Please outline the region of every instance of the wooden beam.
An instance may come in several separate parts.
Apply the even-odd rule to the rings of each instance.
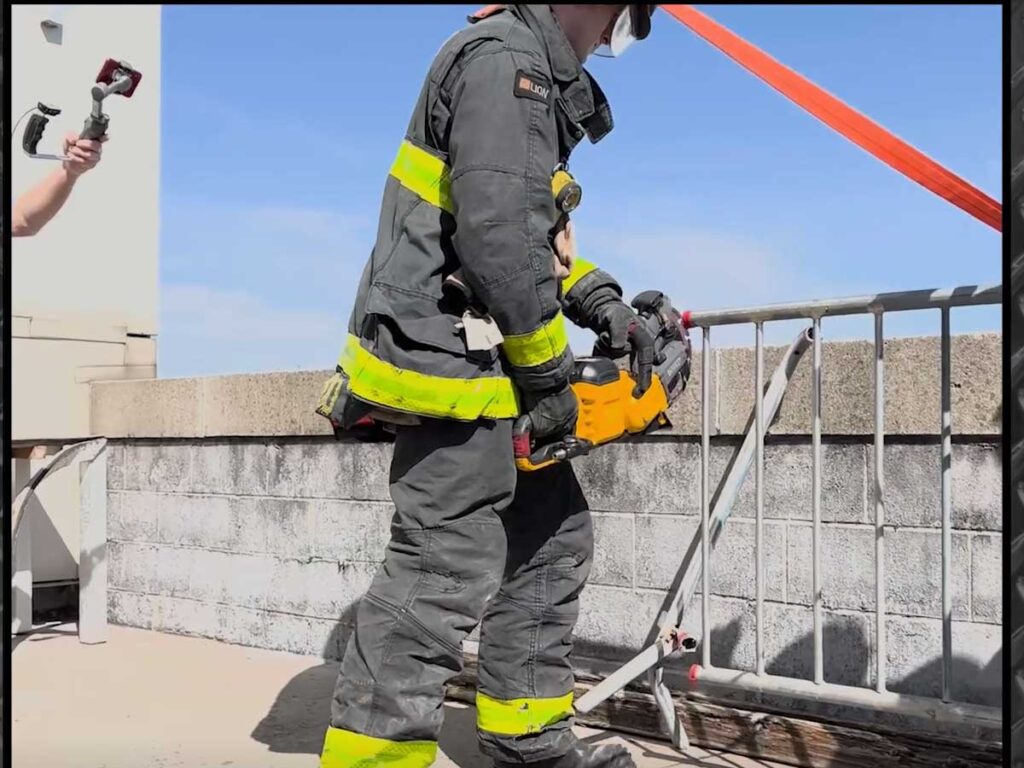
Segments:
[[[824,723],[775,714],[738,709],[710,702],[676,697],[676,710],[693,744],[704,748],[807,768],[862,768],[867,765],[896,766],[903,768],[986,768],[1002,765],[1002,745],[956,740],[936,735]],[[619,693],[588,713],[576,715],[580,725],[618,731],[668,741],[661,727],[655,699],[650,694],[628,690]],[[465,670],[448,685],[447,696],[451,699],[472,704],[475,698],[477,658],[467,654]],[[588,691],[597,680],[577,674],[576,698]]]

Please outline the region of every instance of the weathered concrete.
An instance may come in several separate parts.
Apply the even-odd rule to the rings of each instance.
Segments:
[[[697,517],[675,518],[652,516],[636,516],[636,547],[638,555],[637,586],[643,588],[668,589],[675,579],[689,542],[700,535],[700,521]],[[722,596],[752,599],[756,596],[756,574],[754,552],[755,525],[743,520],[730,521],[729,535],[722,537],[711,561],[710,574],[712,593]],[[765,596],[768,600],[784,601],[786,582],[786,528],[783,524],[766,523],[764,528]]]
[[[92,384],[92,433],[114,437],[181,437],[330,435],[329,424],[313,412],[329,371],[226,376],[192,380],[104,382]],[[886,429],[891,435],[936,434],[939,428],[939,355],[938,338],[893,339],[886,342]],[[954,435],[999,434],[1001,421],[1001,336],[989,333],[960,335],[952,338],[952,414]],[[822,389],[823,431],[829,435],[873,434],[873,345],[866,342],[824,342],[823,347]],[[754,360],[753,349],[712,349],[712,421],[722,434],[742,434],[753,404]],[[772,434],[807,434],[810,430],[810,364],[805,359],[796,370]],[[698,351],[687,391],[670,412],[674,434],[700,434],[701,359]],[[782,346],[765,348],[766,382],[783,352]]]
[[[594,551],[594,558],[588,583],[609,586],[630,587],[634,582],[634,568],[636,567],[634,518],[633,514],[619,514],[593,513],[593,519],[595,540]]]
[[[890,688],[897,692],[931,696],[941,696],[942,664],[937,657],[942,651],[942,621],[932,619],[892,618],[887,623],[887,651]],[[954,699],[972,702],[997,703],[997,694],[1001,694],[1002,672],[1002,628],[992,625],[953,622],[954,661],[952,666]],[[924,659],[932,659],[929,663],[921,664]]]
[[[383,555],[393,512],[388,486],[391,445],[333,441],[310,415],[322,379],[317,372],[203,381],[188,406],[197,410],[195,434],[163,433],[164,415],[119,422],[117,396],[129,408],[135,397],[124,383],[96,385],[113,434],[134,436],[111,442],[109,457],[110,617],[116,623],[338,659],[349,634],[354,611]],[[608,445],[573,463],[594,515],[596,550],[590,583],[582,595],[576,662],[580,668],[626,657],[643,647],[701,523],[701,466],[696,381],[674,432]],[[885,445],[886,676],[892,690],[931,696],[941,675],[941,521],[938,416],[929,399],[937,393],[923,367],[939,363],[934,339],[891,341],[887,349],[888,434]],[[875,522],[871,344],[825,345],[825,424],[821,465],[822,581],[825,680],[869,687],[875,681]],[[958,434],[952,464],[952,588],[954,631],[954,691],[965,700],[993,705],[1002,702],[997,677],[1001,607],[1001,453],[990,410],[998,400],[998,377],[987,371],[998,336],[957,337],[954,347],[954,424]],[[806,416],[807,361],[767,441],[764,481],[764,643],[767,672],[809,679],[813,674],[811,449]],[[714,665],[745,670],[756,669],[755,488],[751,471],[711,561],[711,655]],[[712,500],[740,441],[728,434],[744,427],[751,350],[715,350],[721,436],[713,436],[709,460]],[[684,630],[701,635],[700,592],[684,616]],[[188,392],[189,383],[177,382],[175,392]]]
[[[605,446],[587,456],[574,460],[577,475],[592,509],[597,511],[660,514],[698,515],[700,511],[700,447],[691,443],[661,442],[652,443],[624,442]]]
[[[108,382],[113,385],[134,384],[138,386],[118,386],[102,387],[96,382],[91,387],[90,427],[93,435],[112,434],[111,426],[117,424],[116,436],[133,437],[153,435],[164,437],[193,437],[202,433],[202,399],[203,381],[199,379],[150,379],[146,380]]]
[[[884,448],[885,523],[900,526],[941,527],[941,451],[939,445],[903,444],[892,442]],[[1000,531],[1002,523],[1002,496],[1001,453],[999,443],[984,441],[973,443],[953,445],[951,473],[953,489],[951,503],[953,527],[962,529]],[[868,505],[868,520],[874,520],[874,451],[872,445],[867,451]]]
[[[813,508],[812,479],[812,453],[810,444],[769,444],[765,446],[763,505],[765,519],[811,520]],[[823,442],[821,460],[821,519],[825,522],[866,523],[864,447],[856,443]],[[723,479],[728,466],[739,451],[738,443],[713,447],[709,472],[713,488],[717,488]],[[754,518],[756,514],[755,474],[753,467],[741,487],[732,513],[738,517]]]
[[[938,337],[889,339],[885,345],[885,429],[890,435],[936,434],[940,424],[940,362]],[[1001,428],[1001,335],[992,333],[954,336],[951,343],[951,411],[954,434],[998,434]],[[825,342],[822,347],[822,428],[825,433],[841,435],[874,434],[874,345],[870,342]],[[753,406],[754,356],[752,349],[722,349],[718,366],[720,380],[716,385],[721,394],[720,427],[723,434],[743,433]],[[811,428],[811,368],[809,359],[802,362],[795,372],[785,400],[772,431],[776,434],[807,434]],[[767,381],[784,352],[784,347],[765,347],[765,377]]]
[[[939,532],[886,528],[885,536],[886,611],[897,615],[941,617],[941,536]],[[873,612],[875,608],[875,530],[870,527],[824,526],[822,532],[822,603],[829,608]],[[789,603],[812,605],[812,530],[810,524],[790,527],[789,556]],[[959,533],[953,536],[952,581],[953,615],[955,619],[970,619],[971,582],[969,536]]]
[[[971,538],[972,620],[979,623],[991,622],[995,624],[1002,624],[1002,590],[1003,580],[1002,553],[1003,542],[1001,535],[978,535]]]
[[[12,763],[20,768],[136,768],[145,764],[167,768],[220,768],[227,767],[296,768],[316,765],[329,717],[331,695],[338,667],[314,655],[294,655],[113,626],[107,645],[85,647],[77,642],[74,625],[43,627],[19,644],[12,658],[14,673]],[[579,727],[576,733],[588,742],[617,743],[627,746],[640,768],[678,768],[685,765],[706,768],[772,768],[770,763],[695,748],[687,758],[677,754],[666,743]],[[477,750],[474,707],[452,702],[447,705],[436,768],[481,768],[490,764]],[[298,622],[272,629],[297,638],[317,632],[317,625]],[[194,619],[180,612],[172,620],[183,624]]]
[[[393,508],[387,494],[388,445],[326,441],[280,442],[263,440],[115,444],[110,456],[111,615],[118,622],[279,649],[336,656],[347,635],[353,606],[368,585],[387,541]],[[577,463],[579,478],[594,511],[597,552],[579,624],[580,648],[597,657],[619,658],[641,648],[679,570],[685,550],[699,533],[699,444],[684,437],[608,446]],[[875,674],[870,638],[875,609],[873,504],[869,489],[873,452],[860,438],[829,439],[823,452],[822,519],[823,604],[826,610],[826,678],[838,681],[864,680]],[[810,449],[806,442],[769,444],[765,494],[766,661],[770,669],[806,671],[811,629]],[[886,609],[889,623],[941,617],[941,566],[935,446],[893,441],[886,445]],[[990,443],[959,443],[954,450],[952,588],[954,620],[983,633],[1000,622],[999,499],[984,478],[998,475],[998,453]],[[714,663],[753,670],[755,578],[753,492],[748,482],[711,562]],[[712,482],[716,482],[737,446],[715,441],[712,453]],[[909,678],[911,688],[925,678],[895,657],[890,661],[889,679]],[[906,658],[920,666],[935,665],[942,645],[928,650],[916,647]],[[684,623],[699,633],[699,603],[694,603]],[[998,690],[987,690],[984,701],[998,702]]]
[[[330,371],[306,371],[290,373],[239,375],[198,379],[168,379],[93,383],[90,422],[92,434],[125,437],[204,437],[270,435],[331,435],[329,424],[314,412],[323,382],[329,377]],[[139,383],[134,389],[120,385]]]

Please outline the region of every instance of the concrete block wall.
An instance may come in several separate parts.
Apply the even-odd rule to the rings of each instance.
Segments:
[[[372,579],[388,537],[392,509],[387,486],[390,445],[335,442],[310,413],[326,372],[191,380],[94,384],[95,431],[112,438],[109,461],[110,617],[116,623],[215,638],[234,643],[338,658],[348,635],[355,605]],[[604,447],[574,463],[592,509],[596,533],[595,562],[576,631],[580,667],[627,658],[645,643],[692,538],[700,534],[700,436],[679,424],[674,432]],[[952,590],[955,698],[995,706],[1001,702],[1001,449],[990,411],[998,408],[998,367],[985,375],[964,375],[954,406]],[[890,690],[928,696],[940,694],[942,633],[938,436],[897,430],[886,439],[886,669]],[[830,682],[871,687],[875,678],[875,629],[873,455],[869,414],[822,438],[822,535],[825,678]],[[811,572],[811,442],[796,420],[800,405],[791,394],[785,405],[791,422],[768,433],[764,482],[765,636],[767,672],[810,679],[813,671]],[[711,568],[712,663],[740,670],[755,669],[754,480],[750,474],[713,556]],[[742,419],[722,419],[709,456],[713,491],[737,449]],[[968,356],[954,370],[986,367],[991,337],[954,344]],[[909,386],[886,406],[896,412],[925,411],[931,402]],[[700,596],[685,621],[687,631],[700,635]],[[888,376],[898,381],[912,378],[890,359]],[[860,354],[825,345],[826,357]],[[925,354],[905,340],[907,361]],[[724,381],[717,389],[722,404],[732,396]],[[253,415],[253,402],[267,409],[263,421]],[[685,397],[698,399],[699,380]],[[919,340],[926,353],[932,340]]]
[[[390,447],[382,444],[335,443],[318,439],[304,442],[232,441],[115,444],[111,447],[109,481],[111,617],[115,622],[335,658],[346,640],[354,604],[369,585],[387,541],[392,510],[386,482]],[[644,644],[693,538],[699,536],[699,443],[678,439],[613,445],[575,463],[593,512],[596,537],[595,561],[577,632],[582,655],[619,660]],[[939,474],[935,446],[894,443],[887,448],[887,470],[892,460],[886,518],[887,676],[893,691],[937,695],[941,685],[940,521],[938,499],[922,486],[900,488],[899,471],[933,485]],[[867,481],[873,448],[862,442],[828,442],[823,455],[822,546],[826,680],[869,687],[875,680],[874,506]],[[980,442],[954,446],[954,521],[952,571],[956,696],[967,701],[998,705],[1001,620],[999,449],[996,443]],[[766,664],[769,673],[810,679],[813,669],[809,447],[802,444],[770,444],[766,452],[764,547]],[[742,670],[755,670],[755,585],[753,480],[749,477],[711,561],[712,663]],[[716,483],[736,446],[728,443],[712,447],[712,483]],[[685,625],[695,635],[701,632],[699,596]]]
[[[692,442],[665,441],[611,446],[575,462],[595,519],[597,559],[584,597],[577,643],[590,655],[615,657],[643,646],[677,576],[687,547],[700,533],[700,445]],[[886,675],[890,690],[927,696],[941,695],[941,509],[938,496],[939,456],[937,445],[893,442],[886,446],[885,580],[886,584]],[[875,685],[875,542],[872,446],[862,440],[832,439],[822,445],[822,589],[825,681],[848,685]],[[952,565],[954,696],[961,700],[997,706],[1001,701],[1001,452],[997,442],[979,441],[954,444]],[[808,441],[767,444],[764,478],[764,571],[766,672],[813,680],[811,453]],[[750,473],[710,561],[713,665],[754,672],[756,575],[754,477]],[[739,444],[711,442],[711,483],[715,489]],[[701,635],[700,596],[696,597],[683,628]]]
[[[383,444],[337,444],[320,442],[285,442],[111,444],[108,475],[110,618],[117,623],[216,638],[240,644],[338,658],[338,645],[346,639],[354,604],[368,587],[388,539],[392,510],[386,480],[391,447]]]

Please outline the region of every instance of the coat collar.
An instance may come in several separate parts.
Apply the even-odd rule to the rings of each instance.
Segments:
[[[559,99],[567,117],[584,129],[592,143],[596,143],[611,131],[614,125],[610,106],[602,90],[590,74],[584,69],[552,12],[549,5],[525,5],[508,5],[509,10],[527,25],[544,47],[560,94]]]

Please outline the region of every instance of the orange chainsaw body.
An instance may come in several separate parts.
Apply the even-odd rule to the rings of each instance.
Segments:
[[[579,404],[579,414],[575,434],[578,439],[586,440],[594,446],[613,441],[627,434],[639,434],[649,430],[655,424],[662,427],[669,406],[665,391],[656,372],[652,377],[652,383],[648,390],[639,398],[634,397],[633,392],[636,383],[628,371],[622,370],[614,382],[605,384],[596,384],[582,381],[571,384]]]

